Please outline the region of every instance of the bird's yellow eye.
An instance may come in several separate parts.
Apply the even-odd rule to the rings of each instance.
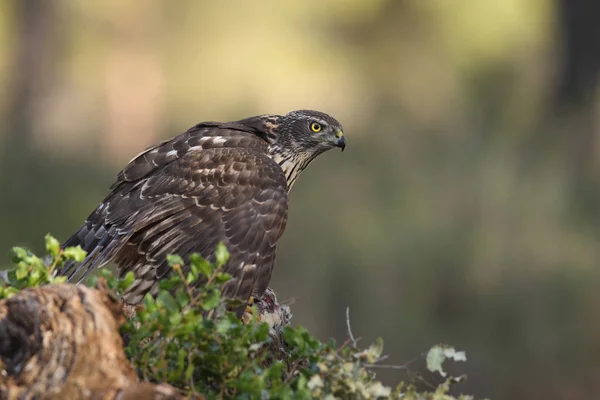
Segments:
[[[316,133],[320,132],[322,129],[322,128],[321,124],[314,122],[311,125],[311,130]]]

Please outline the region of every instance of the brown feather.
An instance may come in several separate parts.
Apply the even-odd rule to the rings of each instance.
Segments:
[[[134,158],[118,176],[110,194],[90,216],[83,227],[64,246],[78,242],[88,251],[95,251],[93,257],[81,263],[85,268],[83,276],[91,269],[113,260],[119,265],[119,276],[133,270],[136,280],[124,297],[128,302],[138,302],[148,292],[155,292],[158,282],[169,270],[165,255],[176,253],[184,257],[196,252],[207,258],[211,258],[219,241],[223,241],[231,253],[230,260],[224,269],[234,277],[225,289],[227,295],[248,299],[261,279],[269,279],[274,262],[275,243],[284,230],[287,213],[287,185],[281,169],[266,153],[268,144],[260,138],[241,130],[223,129],[210,125],[200,125],[173,139],[149,148]],[[107,243],[98,249],[98,244],[103,238]],[[106,236],[112,227],[114,232],[110,237]],[[239,268],[243,264],[255,267]]]
[[[120,277],[132,270],[136,280],[124,295],[125,302],[136,304],[147,293],[156,294],[159,281],[170,271],[166,259],[167,254],[178,254],[185,258],[193,252],[211,260],[217,244],[222,241],[230,251],[230,258],[224,269],[233,276],[224,289],[224,294],[246,300],[252,295],[260,296],[267,288],[275,261],[276,245],[286,226],[289,190],[302,171],[317,155],[330,148],[345,147],[340,124],[331,117],[320,112],[303,110],[289,113],[285,116],[263,115],[229,123],[204,122],[171,139],[150,147],[134,157],[119,174],[108,195],[73,236],[64,243],[63,247],[79,245],[89,253],[80,265],[68,263],[57,273],[68,275],[70,280],[80,280],[93,269],[112,261],[117,262]],[[322,134],[312,133],[308,127],[315,120],[323,126],[330,125]]]

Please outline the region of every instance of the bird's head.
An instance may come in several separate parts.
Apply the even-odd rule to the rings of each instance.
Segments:
[[[283,115],[262,115],[239,121],[242,125],[250,128],[258,135],[264,138],[269,144],[268,153],[271,158],[280,165],[285,175],[290,189],[300,173],[320,154],[336,147],[344,150],[346,143],[341,124],[333,117],[322,112],[310,110],[296,110]]]
[[[308,110],[297,110],[275,118],[276,122],[273,123],[273,131],[272,140],[269,147],[269,154],[282,168],[290,190],[296,180],[309,164],[320,154],[326,151],[337,147],[344,150],[346,143],[341,124],[334,118],[327,114],[318,111]]]
[[[298,152],[303,152],[315,156],[333,148],[338,147],[344,150],[346,143],[341,124],[333,117],[322,112],[310,110],[297,110],[284,115],[279,118],[279,127],[278,131],[279,137],[277,141]]]

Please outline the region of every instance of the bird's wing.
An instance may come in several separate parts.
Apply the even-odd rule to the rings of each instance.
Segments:
[[[224,269],[234,277],[225,288],[225,295],[247,298],[254,292],[261,293],[266,289],[274,263],[276,242],[283,232],[287,218],[287,185],[281,168],[266,155],[264,141],[250,134],[235,130],[207,127],[202,134],[183,136],[149,149],[138,156],[120,173],[111,193],[92,214],[76,234],[62,246],[80,245],[89,253],[85,261],[75,270],[69,265],[59,273],[70,274],[71,280],[78,269],[82,269],[84,276],[94,267],[103,265],[113,259],[119,264],[121,275],[132,269],[136,279],[130,290],[129,303],[142,298],[168,271],[166,254],[188,255],[196,251],[207,259],[212,255],[219,241],[223,241],[232,255]]]

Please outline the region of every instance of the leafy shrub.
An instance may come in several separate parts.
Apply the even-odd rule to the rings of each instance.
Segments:
[[[424,399],[439,400],[468,399],[472,396],[453,397],[449,393],[452,384],[464,378],[447,376],[442,367],[445,360],[466,361],[465,354],[446,346],[436,345],[427,353],[426,360],[428,369],[441,375],[446,380],[430,392],[418,392],[413,385],[402,382],[392,389],[377,381],[372,369],[383,359],[383,343],[381,339],[366,349],[358,348],[348,326],[350,339],[340,346],[333,341],[323,343],[314,337],[304,327],[285,327],[275,333],[266,322],[261,322],[255,305],[250,320],[244,323],[229,309],[240,304],[221,297],[221,287],[230,277],[220,269],[229,258],[225,247],[220,245],[215,253],[216,263],[212,264],[197,255],[190,257],[189,268],[183,268],[183,260],[177,256],[169,256],[168,260],[175,273],[160,283],[159,294],[155,299],[148,295],[144,299],[143,305],[121,328],[126,344],[125,351],[142,379],[154,382],[166,382],[191,394],[200,393],[208,398],[275,399],[349,398],[358,399],[399,398],[411,400]],[[47,258],[43,259],[20,247],[12,248],[12,258],[16,267],[8,273],[8,282],[0,285],[0,299],[9,297],[28,287],[64,282],[66,278],[53,276],[52,271],[67,260],[82,261],[86,253],[79,247],[61,250],[57,240],[47,234],[46,241]],[[132,273],[119,281],[106,269],[100,272],[114,291],[120,292],[133,282]],[[200,279],[203,283],[195,291],[191,284]],[[94,285],[96,277],[91,277],[85,284]]]

